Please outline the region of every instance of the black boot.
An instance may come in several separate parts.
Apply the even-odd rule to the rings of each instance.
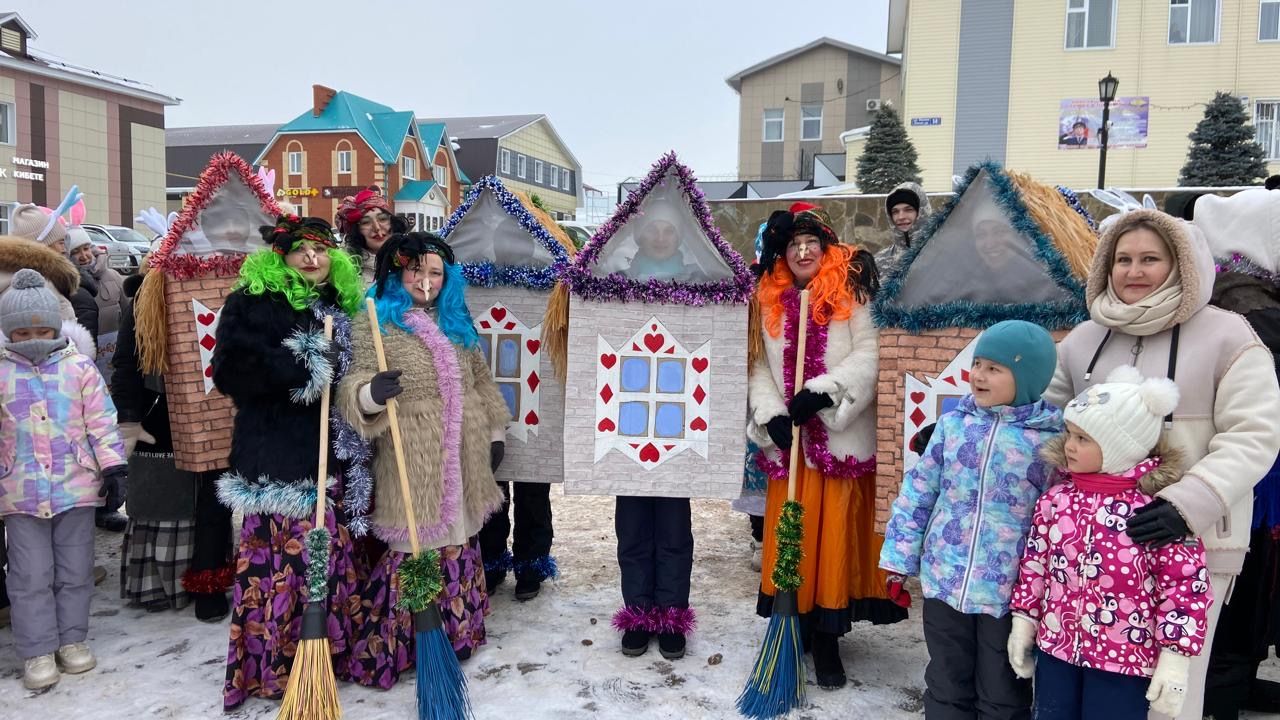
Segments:
[[[515,598],[520,601],[526,601],[536,598],[540,592],[540,587],[542,580],[541,574],[536,572],[517,573],[515,589]]]
[[[669,660],[679,659],[684,656],[686,648],[686,639],[684,633],[662,633],[658,636],[660,653],[663,657]]]
[[[819,687],[828,690],[838,689],[846,684],[847,678],[839,654],[838,641],[839,635],[815,631],[812,640],[812,654],[815,667],[816,681]]]
[[[224,619],[230,612],[229,604],[226,594],[221,592],[201,593],[193,594],[194,602],[194,610],[196,618],[202,622],[211,623],[217,623]]]
[[[647,650],[651,638],[651,634],[648,630],[638,629],[632,629],[624,632],[622,639],[622,653],[629,657],[637,657],[643,655]]]

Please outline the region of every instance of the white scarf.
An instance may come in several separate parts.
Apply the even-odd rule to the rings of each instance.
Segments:
[[[1183,291],[1179,269],[1175,262],[1168,278],[1159,288],[1146,297],[1132,304],[1126,303],[1116,295],[1109,279],[1105,292],[1098,295],[1090,306],[1090,313],[1093,320],[1106,327],[1118,330],[1130,335],[1141,336],[1153,335],[1170,327],[1181,303]]]

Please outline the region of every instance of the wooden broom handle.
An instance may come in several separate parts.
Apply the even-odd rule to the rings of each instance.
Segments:
[[[320,416],[319,441],[319,454],[317,480],[316,518],[314,528],[326,528],[325,518],[326,506],[328,461],[329,451],[329,421],[331,397],[331,383],[326,383],[322,390]],[[324,335],[326,340],[331,342],[333,333],[333,319],[331,315],[324,315]]]
[[[797,321],[799,325],[794,373],[793,397],[802,388],[805,381],[804,374],[807,339],[808,312],[809,306],[809,290],[803,289],[800,295],[800,307]],[[794,424],[792,434],[792,442],[789,469],[787,498],[789,502],[795,502],[797,477],[802,460],[801,443],[801,427]]]
[[[392,398],[387,400],[387,410],[400,487],[404,500],[409,539],[412,555],[416,558],[420,552],[417,521],[413,505],[397,411],[397,401]],[[366,298],[366,304],[379,371],[384,373],[388,368],[374,298]]]

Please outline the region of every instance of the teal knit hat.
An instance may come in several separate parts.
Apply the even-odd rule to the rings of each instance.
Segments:
[[[1030,404],[1039,400],[1052,379],[1056,368],[1056,346],[1048,331],[1036,324],[1019,320],[1010,320],[997,323],[983,332],[979,338],[974,353],[974,358],[984,358],[1009,368],[1013,374],[1016,385],[1015,397],[1011,405],[1018,406]]]

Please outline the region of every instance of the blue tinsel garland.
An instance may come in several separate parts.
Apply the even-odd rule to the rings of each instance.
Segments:
[[[348,516],[347,527],[353,537],[361,537],[369,531],[369,515],[373,484],[370,468],[372,460],[372,447],[339,412],[330,412],[331,444],[335,456],[342,464],[342,473],[344,485],[343,508]],[[313,314],[320,320],[327,314],[333,318],[333,343],[339,350],[339,362],[334,374],[333,382],[335,387],[349,370],[353,362],[351,317],[335,306],[318,302],[312,305]]]

